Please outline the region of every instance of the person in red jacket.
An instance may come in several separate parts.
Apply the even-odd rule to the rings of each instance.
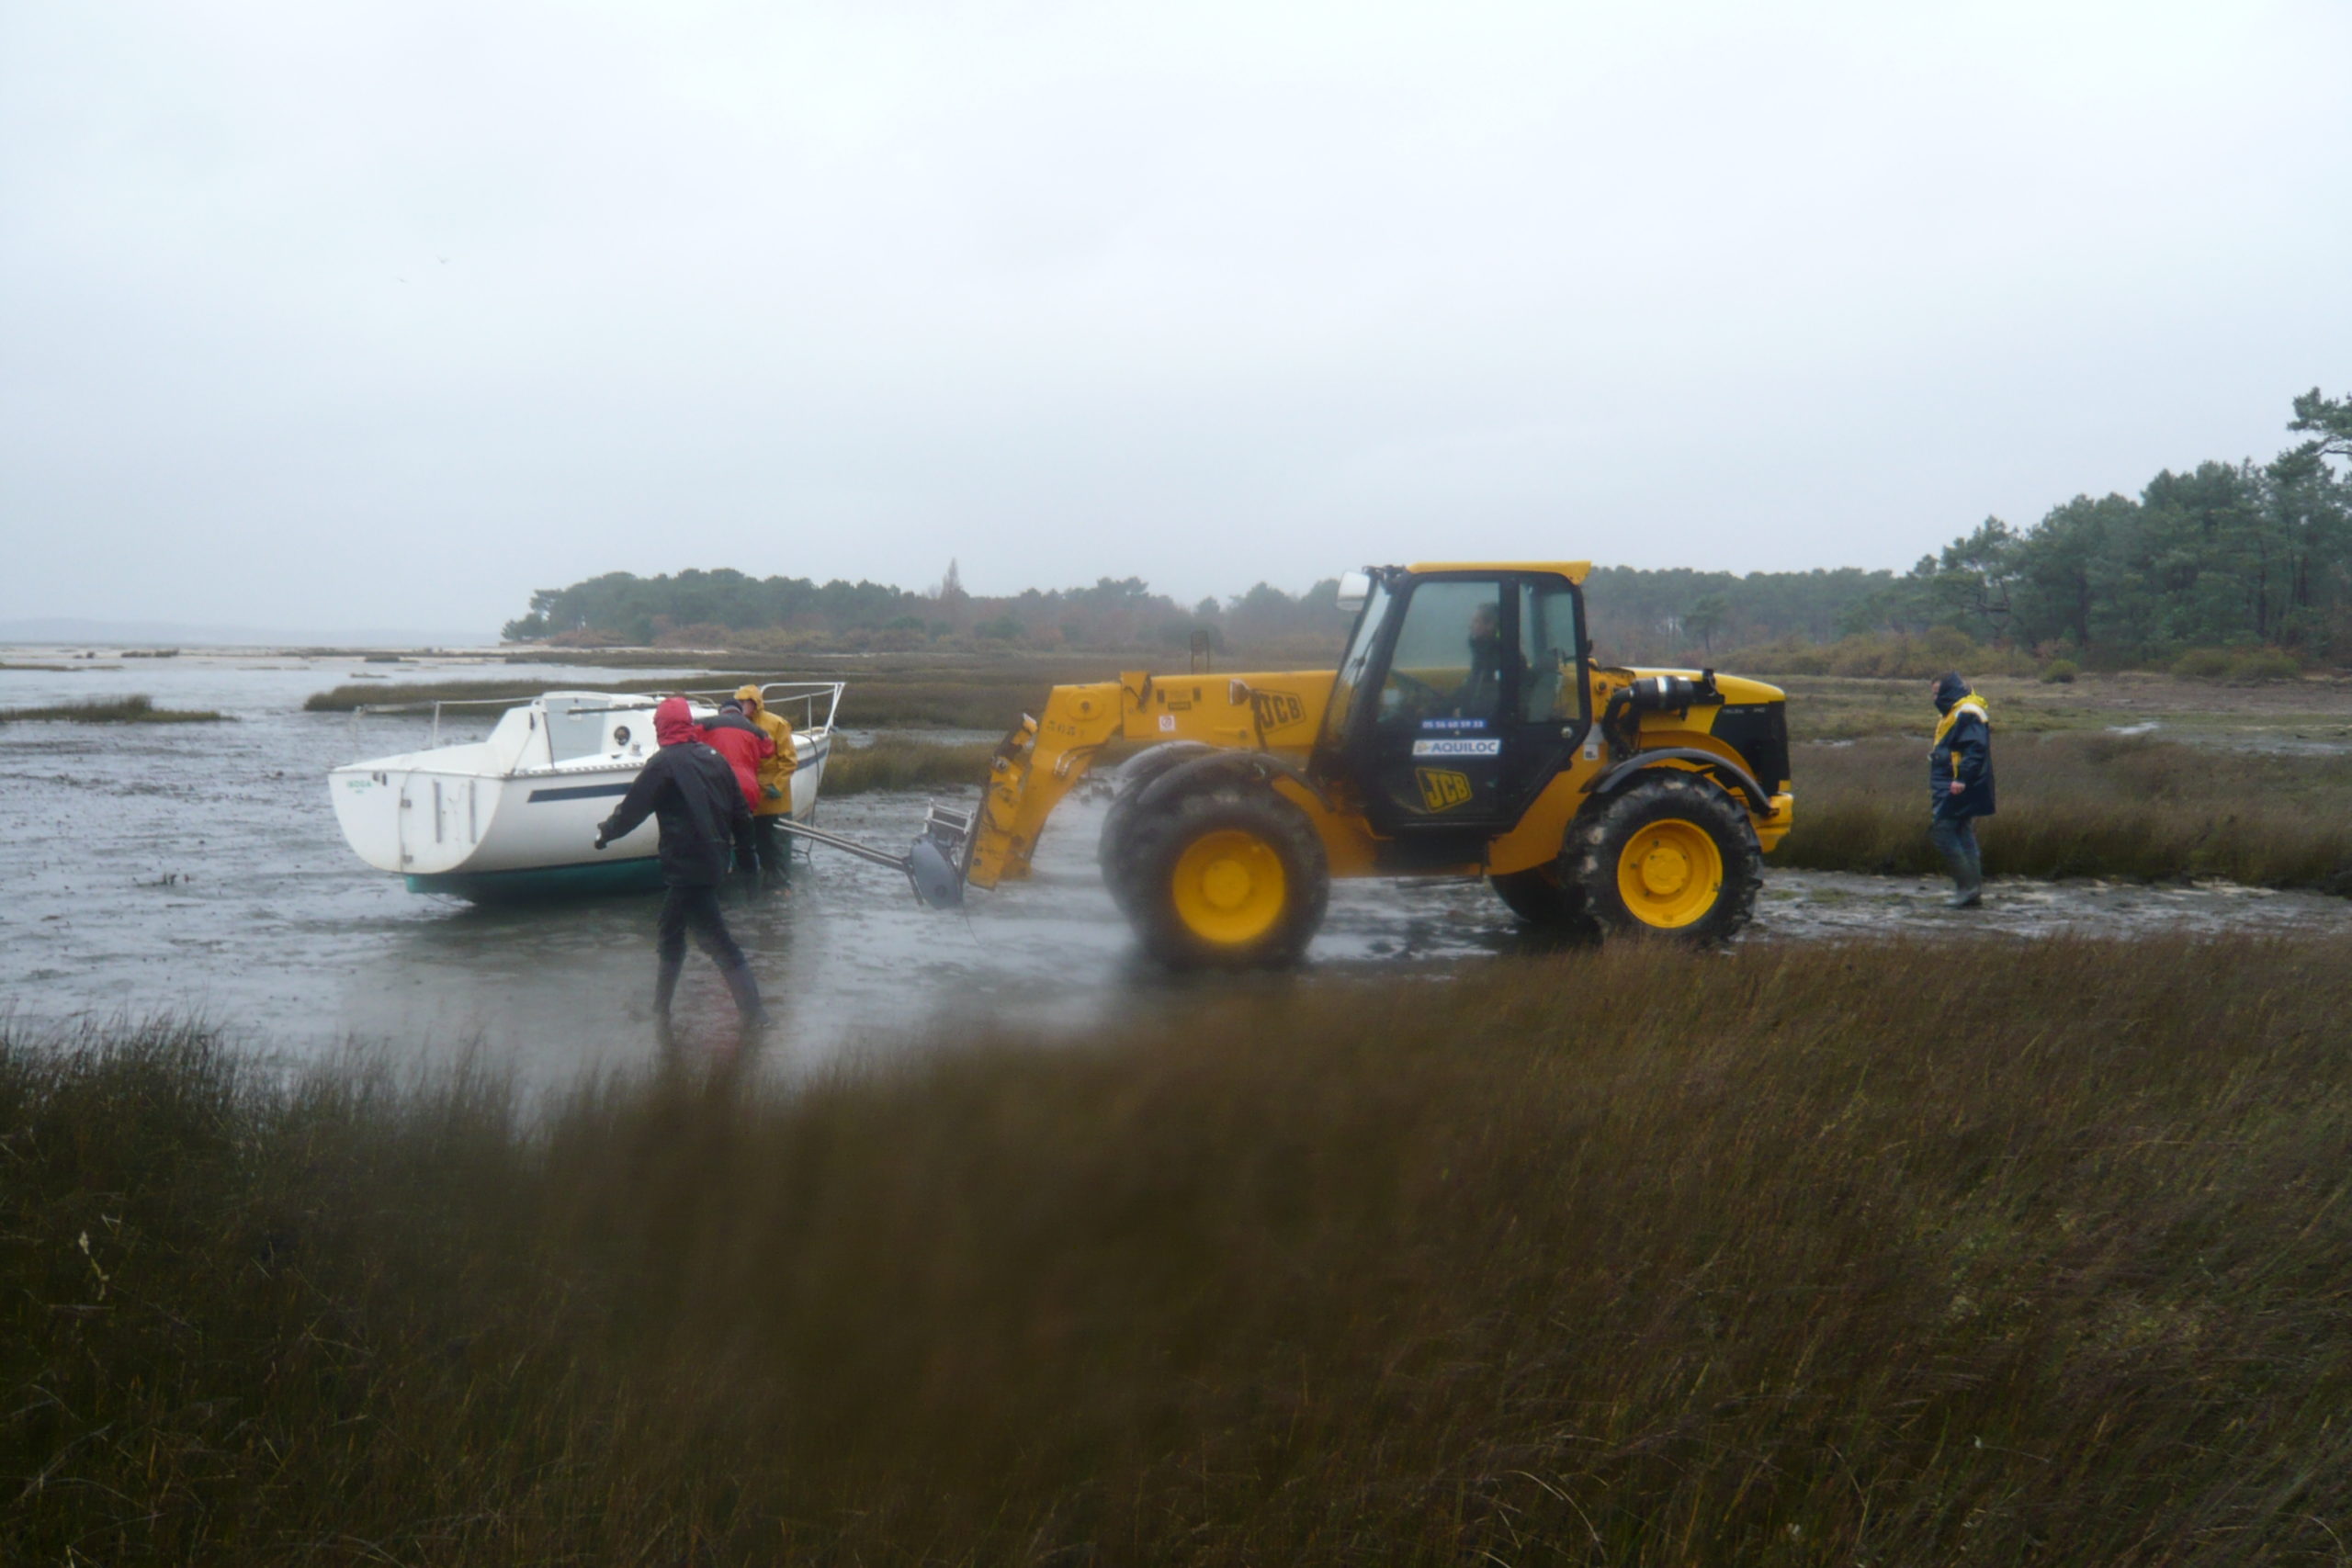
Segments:
[[[710,721],[697,728],[697,737],[725,757],[734,773],[750,811],[756,813],[763,800],[757,774],[761,762],[775,754],[775,740],[743,714],[739,700],[725,701]],[[756,841],[752,826],[748,822],[739,829],[735,843],[735,870],[747,875],[757,876]]]

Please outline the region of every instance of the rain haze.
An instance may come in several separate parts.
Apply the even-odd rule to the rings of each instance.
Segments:
[[[0,616],[491,632],[540,589],[605,571],[707,568],[924,585],[955,558],[978,593],[1137,574],[1182,602],[1268,581],[1293,590],[1363,560],[1577,555],[1640,567],[1901,567],[1993,513],[2023,525],[2077,491],[2133,491],[2159,468],[2276,452],[2294,392],[2351,386],[2352,11],[2315,0],[2279,5],[1751,6],[15,5],[0,14]]]

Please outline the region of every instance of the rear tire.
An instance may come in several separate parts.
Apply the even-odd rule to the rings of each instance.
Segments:
[[[1750,921],[1761,879],[1761,851],[1746,815],[1724,789],[1693,774],[1657,769],[1588,813],[1572,828],[1565,861],[1589,912],[1609,935],[1638,935],[1704,946],[1727,942]]]
[[[1573,879],[1563,858],[1545,864],[1515,873],[1489,876],[1489,885],[1506,906],[1531,930],[1553,936],[1585,941],[1598,941],[1601,930],[1589,909],[1582,886]]]
[[[1127,912],[1148,954],[1174,968],[1279,967],[1297,963],[1318,927],[1329,905],[1329,875],[1324,847],[1304,813],[1266,788],[1230,785],[1184,794],[1136,817],[1125,831],[1113,886],[1128,887]]]

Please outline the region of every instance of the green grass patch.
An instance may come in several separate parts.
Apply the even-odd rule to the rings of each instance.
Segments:
[[[1987,874],[2043,877],[2093,876],[2150,880],[2216,876],[2256,886],[2352,894],[2352,758],[2265,753],[2099,733],[2005,737],[1996,732],[1995,755],[1999,812],[1977,825]],[[1796,824],[1770,863],[1806,868],[1886,874],[1930,874],[1943,869],[1927,840],[1929,813],[1925,736],[1912,741],[1866,740],[1845,746],[1803,746],[1793,754]]]
[[[166,724],[224,721],[225,715],[210,710],[157,708],[147,694],[137,694],[115,698],[91,699],[53,705],[0,709],[0,723],[43,721],[83,723],[118,723]]]
[[[198,1030],[158,1024],[45,1043],[0,1026],[0,1557],[25,1562],[1355,1563],[2275,1562],[2329,1560],[2352,1515],[2352,1338],[2341,1283],[2352,1271],[2352,964],[2341,944],[2053,942],[1751,949],[1709,960],[1634,946],[1477,966],[1448,982],[1312,984],[1171,994],[1089,1044],[1035,1048],[1001,1036],[778,1094],[686,1073],[586,1089],[534,1121],[479,1075],[402,1089],[379,1074],[261,1070]]]

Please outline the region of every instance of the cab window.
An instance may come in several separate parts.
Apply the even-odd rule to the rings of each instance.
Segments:
[[[1375,577],[1347,651],[1340,661],[1328,711],[1327,729],[1329,739],[1335,743],[1345,739],[1356,697],[1392,605],[1390,592],[1383,581]]]
[[[1521,668],[1526,672],[1520,696],[1520,719],[1529,723],[1573,722],[1584,716],[1587,689],[1576,671],[1579,641],[1576,597],[1564,582],[1537,581],[1522,583],[1520,589],[1519,635]]]
[[[1501,636],[1502,587],[1495,581],[1439,581],[1418,583],[1411,594],[1379,700],[1378,714],[1382,727],[1409,724],[1438,717],[1499,719],[1504,697],[1504,647]]]

